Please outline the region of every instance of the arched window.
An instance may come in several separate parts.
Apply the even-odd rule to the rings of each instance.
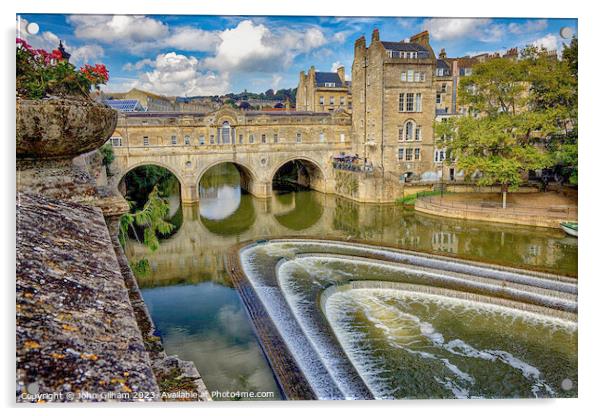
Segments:
[[[224,144],[230,144],[231,132],[231,128],[229,122],[225,121],[222,125],[220,132],[221,143]]]
[[[405,123],[404,132],[405,130],[405,141],[414,140],[415,123],[414,122],[410,120]]]

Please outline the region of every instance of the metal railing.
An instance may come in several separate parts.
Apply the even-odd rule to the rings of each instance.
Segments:
[[[334,169],[349,171],[354,172],[360,172],[373,173],[373,165],[366,165],[357,163],[345,162],[331,162]]]

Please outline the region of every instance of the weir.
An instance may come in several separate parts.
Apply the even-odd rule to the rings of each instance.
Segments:
[[[576,312],[576,281],[559,276],[458,260],[443,259],[430,255],[364,245],[313,239],[276,239],[242,246],[239,253],[241,271],[257,297],[245,297],[247,307],[258,308],[253,302],[259,302],[271,319],[275,333],[269,335],[280,338],[286,349],[275,354],[290,354],[304,375],[310,388],[321,398],[388,398],[390,391],[377,382],[397,365],[396,352],[399,348],[416,359],[416,353],[428,364],[428,382],[432,389],[430,397],[461,397],[483,394],[477,362],[482,360],[499,371],[518,371],[521,375],[522,396],[532,394],[549,397],[566,394],[553,387],[545,378],[555,378],[554,372],[538,369],[530,361],[541,363],[542,355],[536,350],[531,350],[538,340],[524,341],[514,319],[498,318],[505,323],[497,331],[509,331],[504,338],[514,339],[517,344],[525,343],[527,350],[520,359],[521,349],[512,352],[513,346],[481,334],[491,346],[484,352],[469,346],[461,347],[474,353],[462,352],[460,361],[452,365],[450,359],[457,360],[457,351],[445,344],[434,344],[442,367],[430,365],[436,360],[425,351],[414,351],[408,346],[384,347],[385,368],[379,360],[359,363],[348,349],[357,342],[358,336],[365,337],[368,344],[386,342],[387,337],[379,341],[380,324],[366,332],[375,323],[350,323],[369,311],[354,313],[347,318],[338,311],[336,315],[347,323],[334,323],[327,306],[329,298],[335,293],[371,290],[385,291],[388,302],[399,302],[407,296],[427,298],[448,314],[459,313],[479,322],[491,314],[516,317],[525,325],[533,326],[534,333],[548,334],[561,328],[571,340],[566,346],[576,356]],[[561,366],[565,359],[551,353],[546,359]],[[448,334],[453,325],[445,324],[435,330]],[[457,365],[472,369],[474,376],[464,375]],[[286,375],[279,374],[281,385],[287,386]],[[385,306],[379,300],[373,306],[381,309]],[[238,267],[229,262],[230,272]],[[436,342],[423,336],[422,342]],[[371,356],[372,352],[363,351],[362,356]],[[469,330],[464,336],[473,339]],[[419,322],[414,318],[407,318],[410,322]],[[410,307],[402,302],[400,308]],[[356,302],[351,298],[346,302]]]

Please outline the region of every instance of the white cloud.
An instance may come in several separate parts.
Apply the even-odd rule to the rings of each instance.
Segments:
[[[134,63],[126,63],[123,67],[124,70],[129,71],[141,70],[144,67],[153,65],[154,61],[153,60],[149,58],[145,58]]]
[[[50,51],[58,48],[60,39],[57,35],[49,31],[40,32],[33,35],[28,33],[25,28],[29,22],[25,19],[21,17],[20,22],[21,26],[18,30],[19,36],[25,40],[33,47],[37,49],[42,49]],[[70,62],[77,66],[89,63],[98,63],[98,58],[104,57],[104,49],[99,45],[94,44],[84,45],[75,48],[65,41],[62,41],[66,51],[71,54]]]
[[[546,29],[548,24],[547,20],[543,19],[537,20],[528,20],[523,23],[510,23],[508,26],[508,32],[515,34],[521,34],[542,31]]]
[[[116,41],[133,42],[140,42],[156,40],[165,36],[168,32],[168,27],[163,23],[155,19],[144,16],[122,15],[70,15],[68,21],[75,26],[74,32],[77,38],[90,39],[108,43],[112,43]]]
[[[559,38],[551,33],[545,36],[535,40],[530,44],[541,48],[542,47],[550,51],[554,51],[555,50],[560,52],[562,50],[559,46]]]
[[[138,80],[130,86],[135,87],[161,94],[170,95],[185,95],[189,96],[198,95],[210,95],[223,94],[229,91],[230,86],[227,73],[221,74],[211,71],[202,70],[199,60],[192,56],[186,56],[172,52],[164,54],[159,54],[153,63],[153,70],[142,74]]]
[[[336,61],[332,63],[330,70],[330,72],[337,72],[337,69],[343,65],[340,61]]]
[[[429,31],[434,40],[452,40],[462,38],[474,38],[486,42],[492,42],[500,40],[504,33],[505,29],[503,25],[492,23],[492,19],[480,18],[432,18],[424,21],[423,28]]]
[[[104,57],[104,50],[101,46],[97,45],[84,45],[70,50],[71,56],[70,61],[76,65],[79,65],[91,63],[99,63],[99,58]]]
[[[220,35],[221,40],[215,56],[207,58],[204,62],[207,68],[231,72],[243,71],[264,72],[272,72],[278,69],[288,67],[294,58],[300,54],[308,52],[326,43],[326,38],[320,29],[313,27],[304,30],[282,29],[278,32],[273,32],[263,24],[256,24],[249,20],[243,20],[235,28],[223,30]]]
[[[283,78],[281,75],[275,74],[273,75],[272,76],[271,83],[271,87],[274,91],[275,92],[277,91],[281,82]]]
[[[190,27],[176,27],[173,31],[162,43],[162,46],[165,46],[190,51],[214,51],[220,41],[218,32],[206,31]]]
[[[338,32],[333,35],[333,40],[338,43],[344,43],[346,40],[354,31],[350,30],[346,31],[342,31]]]
[[[156,50],[162,48],[172,48],[181,50],[202,52],[207,51],[214,51],[219,41],[219,32],[203,30],[188,26],[182,26],[171,28],[166,24],[154,18],[145,16],[117,15],[112,16],[96,15],[71,15],[68,20],[73,25],[76,37],[83,39],[90,39],[109,44],[119,44],[133,53],[140,54],[150,50]]]

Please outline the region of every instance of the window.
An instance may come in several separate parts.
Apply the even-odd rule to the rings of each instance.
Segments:
[[[472,74],[472,68],[465,68],[464,71],[464,75],[469,76]]]
[[[212,135],[210,135],[210,144],[215,144],[215,137],[212,133]]]
[[[406,95],[406,104],[405,111],[408,112],[413,112],[414,110],[414,95],[413,93],[409,93],[407,94]]]
[[[407,73],[404,71],[402,71],[401,74],[401,80],[402,82],[406,82],[407,80]],[[399,149],[402,150],[404,149]]]
[[[324,105],[324,98],[325,97],[321,96],[319,98],[319,103],[320,105]]]
[[[241,133],[239,136],[239,144],[243,144],[244,138],[243,140],[243,136]]]
[[[199,138],[199,144],[201,145],[205,145],[205,136],[203,135],[202,134]]]
[[[422,110],[422,106],[421,93],[416,93],[415,96],[415,112],[421,112]]]
[[[149,138],[148,136],[144,136],[143,139],[143,144],[144,146],[148,146],[150,145]]]
[[[447,90],[447,84],[445,83],[444,82],[441,86],[441,92],[446,92]]]
[[[185,136],[185,145],[190,145],[190,136]]]
[[[340,135],[340,142],[343,143],[345,142],[345,135],[346,134],[342,133]]]
[[[220,142],[224,144],[229,144],[230,142],[231,132],[231,128],[229,122],[225,121],[222,125],[221,129],[218,130],[218,142]]]
[[[113,147],[118,147],[122,146],[122,138],[120,137],[112,137],[111,139],[111,143]]]
[[[330,101],[329,99],[330,105],[334,105],[335,99],[334,101],[334,96],[330,96]]]
[[[404,129],[402,128],[401,127],[398,131],[398,140],[401,141],[403,140],[404,134]]]
[[[406,141],[411,140],[414,138],[414,122],[412,121],[407,121],[405,125],[405,139]]]
[[[301,133],[297,133],[296,136],[296,141],[297,143],[301,143],[302,141],[302,137]]]
[[[442,149],[435,149],[434,156],[435,163],[436,162],[441,162],[445,161],[446,155],[446,151]]]
[[[418,141],[422,139],[422,133],[421,126],[416,126],[415,131],[415,140]]]
[[[406,149],[405,156],[405,160],[408,161],[412,161],[413,152],[412,148],[408,148],[410,149]]]
[[[323,132],[322,131],[319,135],[319,140],[320,142],[324,142],[325,140],[325,136]]]
[[[405,104],[404,106],[405,99],[405,95],[404,93],[400,93],[399,96],[399,112],[404,112],[405,110]]]
[[[415,148],[414,151],[414,160],[420,160],[420,150],[419,148]]]
[[[278,143],[279,139],[278,134],[274,134],[273,137],[273,139],[274,143]]]
[[[334,88],[336,85],[335,83],[331,82],[326,82],[325,84],[325,88],[326,87]]]
[[[414,82],[414,71],[412,70],[408,70],[407,73],[407,82]]]
[[[341,96],[343,97],[340,97],[340,106],[345,106],[345,97]]]
[[[171,144],[173,145],[177,145],[177,137],[176,135],[172,135],[171,138]]]
[[[403,160],[404,158],[404,148],[399,148],[398,151],[398,160]]]
[[[262,134],[261,137],[261,142],[265,144],[266,142],[267,144],[267,139],[266,134]]]
[[[254,136],[255,135],[251,134],[249,136],[249,143],[252,144],[254,143]]]
[[[436,104],[440,104],[441,102],[441,93],[437,93],[436,96]]]

